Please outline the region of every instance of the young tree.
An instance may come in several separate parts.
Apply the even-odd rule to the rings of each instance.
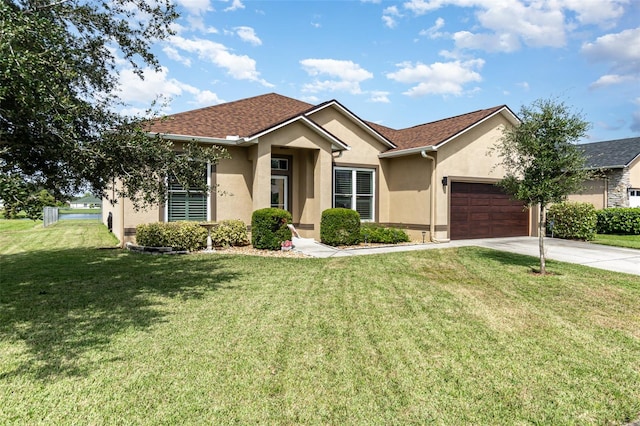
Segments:
[[[583,181],[589,177],[589,172],[584,169],[585,159],[582,152],[576,147],[575,142],[584,137],[590,125],[578,114],[574,113],[562,102],[552,99],[535,100],[530,106],[523,106],[520,111],[520,125],[504,129],[502,138],[495,148],[506,171],[506,175],[500,184],[513,198],[524,202],[531,208],[538,206],[540,215],[539,224],[539,239],[540,273],[545,275],[546,269],[544,246],[544,238],[546,231],[545,210],[550,203],[563,201],[570,194],[580,190]]]
[[[145,134],[145,122],[115,113],[123,105],[116,94],[119,86],[118,65],[124,58],[141,78],[144,67],[161,68],[151,49],[151,44],[173,34],[171,25],[178,16],[171,0],[116,0],[104,1],[82,0],[1,0],[0,5],[0,173],[21,177],[24,181],[61,194],[73,194],[90,186],[96,195],[129,196],[137,205],[162,201],[166,191],[166,173],[173,172],[184,187],[195,187],[196,170],[202,171],[202,162],[217,162],[222,152],[214,148],[187,148],[191,161],[186,161],[177,153],[172,144],[159,138],[151,139]],[[114,182],[125,183],[126,191],[116,194],[108,189]]]

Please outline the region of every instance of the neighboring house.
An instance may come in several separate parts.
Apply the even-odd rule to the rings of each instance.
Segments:
[[[112,212],[114,233],[123,241],[132,239],[139,223],[182,220],[213,221],[240,219],[249,225],[253,211],[270,206],[284,208],[292,213],[294,224],[303,236],[319,239],[321,215],[325,209],[336,207],[350,208],[359,212],[361,219],[406,229],[413,240],[442,241],[453,239],[531,235],[535,231],[534,216],[519,203],[512,201],[494,185],[505,174],[496,155],[489,156],[488,151],[500,140],[504,127],[518,124],[518,119],[507,106],[502,105],[404,129],[393,129],[363,120],[334,99],[314,105],[273,93],[172,115],[153,124],[148,132],[179,143],[192,140],[226,147],[232,158],[222,160],[214,167],[202,167],[208,183],[219,188],[206,195],[188,193],[176,183],[170,182],[167,204],[137,213],[129,201],[120,199],[114,207],[105,202],[104,219]]]
[[[69,205],[71,209],[84,209],[91,208],[100,209],[102,205],[102,200],[96,197],[92,196],[84,196],[79,198],[72,200]]]
[[[597,173],[595,178],[585,182],[583,192],[569,196],[569,200],[573,201],[590,202],[598,209],[610,207],[640,207],[640,137],[630,138],[598,142],[578,145],[587,158],[586,165],[589,169]]]

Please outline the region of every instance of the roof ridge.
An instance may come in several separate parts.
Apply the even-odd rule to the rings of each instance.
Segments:
[[[398,129],[398,131],[407,130],[418,127],[437,123],[449,120],[451,120],[470,115],[485,111],[496,111],[503,108],[508,107],[504,104],[501,105],[483,109],[480,109],[473,111],[449,117],[444,118],[437,120],[416,125],[401,129]]]

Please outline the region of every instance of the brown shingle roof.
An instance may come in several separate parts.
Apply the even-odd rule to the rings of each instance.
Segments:
[[[321,107],[331,101],[316,106],[291,98],[274,93],[267,94],[172,115],[152,122],[149,127],[149,132],[154,132],[177,135],[216,138],[224,139],[229,136],[249,137],[271,128],[283,122]],[[502,105],[491,108],[480,110],[457,116],[398,130],[370,122],[364,122],[398,147],[386,152],[392,153],[403,150],[438,145],[468,128],[506,107]]]
[[[506,106],[502,105],[495,107],[476,111],[457,116],[436,121],[400,130],[396,130],[375,124],[368,123],[375,129],[393,142],[399,147],[390,151],[398,151],[408,149],[437,145],[447,140],[475,124],[492,115]]]
[[[313,105],[291,98],[274,93],[272,93],[176,114],[152,122],[149,128],[149,132],[154,132],[181,135],[220,138],[224,139],[228,136],[236,136],[245,137],[253,135],[305,112],[314,106]]]

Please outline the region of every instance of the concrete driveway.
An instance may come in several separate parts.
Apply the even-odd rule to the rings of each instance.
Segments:
[[[364,248],[338,249],[321,244],[311,239],[304,239],[294,238],[295,250],[314,257],[339,257],[359,255],[388,253],[392,252],[433,249],[468,246],[478,246],[508,252],[538,257],[539,253],[537,237],[513,237],[511,238],[503,238],[468,240],[460,240],[438,244],[422,244]],[[545,238],[545,249],[547,259],[573,263],[618,272],[640,275],[640,250],[614,247],[582,242],[550,238]]]
[[[550,238],[545,238],[545,248],[546,258],[554,260],[583,265],[618,272],[640,275],[640,250],[614,247],[584,242]],[[539,257],[538,237],[515,237],[513,238],[505,238],[474,240],[456,241],[447,244],[474,245],[503,251]]]

